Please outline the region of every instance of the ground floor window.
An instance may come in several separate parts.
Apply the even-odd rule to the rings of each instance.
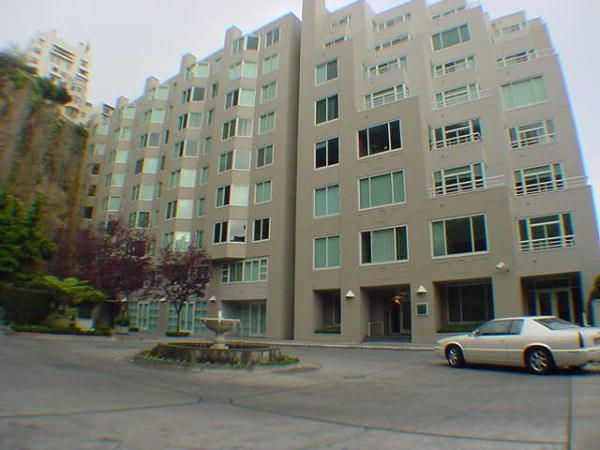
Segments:
[[[318,317],[315,332],[320,333],[324,333],[337,334],[341,332],[341,298],[339,290],[328,290],[324,291],[315,291],[315,297],[317,305]]]
[[[494,318],[492,286],[490,281],[476,281],[474,282],[447,283],[440,285],[440,297],[445,314],[446,324],[475,324],[489,320]]]
[[[224,315],[229,318],[234,318],[241,321],[236,332],[237,335],[242,337],[257,336],[266,336],[267,309],[265,300],[253,300],[251,301],[223,301],[224,311]]]

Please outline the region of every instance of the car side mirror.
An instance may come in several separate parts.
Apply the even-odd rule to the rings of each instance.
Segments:
[[[477,330],[474,330],[471,334],[476,337],[476,336],[480,336],[481,334],[480,330],[479,329],[475,329]]]

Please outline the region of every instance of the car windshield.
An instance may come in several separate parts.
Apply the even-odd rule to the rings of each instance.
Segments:
[[[578,328],[578,325],[569,322],[562,319],[554,318],[548,318],[546,319],[536,319],[536,323],[537,322],[551,330],[558,330],[567,329]]]

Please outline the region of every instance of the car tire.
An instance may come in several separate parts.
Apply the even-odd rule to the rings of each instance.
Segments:
[[[539,375],[543,375],[548,373],[552,371],[554,367],[554,362],[550,351],[545,348],[541,347],[535,347],[527,351],[525,357],[525,363],[527,368],[531,373]]]
[[[451,345],[446,348],[446,358],[449,366],[454,368],[458,368],[463,366],[465,362],[464,359],[463,353],[461,349],[458,345]]]

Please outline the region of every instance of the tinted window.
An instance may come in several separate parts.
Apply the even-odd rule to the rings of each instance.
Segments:
[[[579,328],[579,326],[561,319],[555,318],[549,318],[547,319],[536,319],[535,321],[540,324],[551,330],[557,330],[568,329]]]
[[[489,322],[483,325],[478,329],[480,335],[498,335],[509,334],[509,329],[511,325],[512,321],[503,320],[505,321],[495,321]]]
[[[515,335],[516,335],[520,334],[523,326],[523,320],[512,320],[509,329],[508,334]]]

